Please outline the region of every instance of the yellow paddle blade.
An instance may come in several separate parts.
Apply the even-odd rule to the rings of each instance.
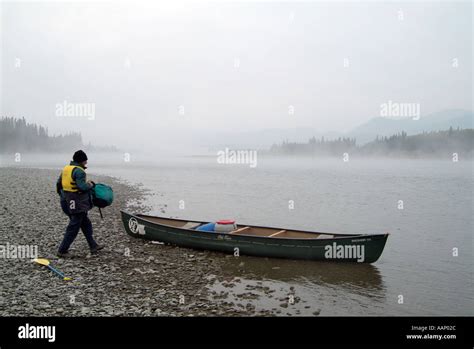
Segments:
[[[69,277],[64,277],[63,279],[64,281],[68,281],[73,280]]]
[[[42,265],[47,266],[50,264],[50,261],[46,259],[37,259],[39,258],[32,260],[37,263]]]

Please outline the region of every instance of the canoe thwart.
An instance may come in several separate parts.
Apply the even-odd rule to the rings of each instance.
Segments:
[[[285,230],[281,230],[277,232],[270,235],[268,236],[270,237],[274,237],[287,231]]]

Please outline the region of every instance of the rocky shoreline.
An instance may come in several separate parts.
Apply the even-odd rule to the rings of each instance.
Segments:
[[[65,273],[72,281],[64,281],[45,268],[26,258],[0,258],[0,316],[202,316],[225,315],[272,315],[270,310],[257,310],[249,304],[237,306],[223,299],[208,287],[217,279],[222,279],[220,264],[223,257],[212,252],[198,251],[157,244],[129,237],[124,231],[120,217],[120,209],[143,212],[148,209],[141,204],[146,193],[141,187],[122,182],[114,178],[102,176],[89,176],[89,179],[113,186],[116,198],[112,206],[103,210],[104,217],[103,221],[95,207],[89,214],[93,224],[95,239],[107,247],[98,254],[91,256],[81,231],[71,248],[74,258],[61,259],[56,256],[56,250],[62,238],[68,219],[61,211],[54,186],[59,170],[23,168],[4,168],[0,169],[0,186],[3,194],[0,209],[0,246],[37,245],[39,257],[49,259],[53,266]]]

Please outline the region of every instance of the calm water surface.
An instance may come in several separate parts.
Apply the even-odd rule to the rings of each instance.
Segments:
[[[256,168],[243,165],[219,165],[214,158],[181,158],[172,160],[138,161],[101,164],[90,161],[90,173],[105,174],[142,184],[151,191],[147,204],[154,208],[151,213],[181,218],[214,221],[223,218],[234,218],[240,223],[343,233],[391,233],[381,258],[373,265],[360,265],[269,259],[242,256],[238,258],[222,256],[222,266],[229,280],[238,280],[230,290],[218,280],[213,287],[216,292],[228,292],[227,298],[231,300],[251,290],[262,293],[260,298],[246,300],[259,309],[277,309],[283,314],[311,315],[316,311],[323,315],[474,315],[473,275],[473,162],[459,162],[423,160],[372,160],[352,159],[348,162],[334,159],[286,160],[260,159]],[[289,293],[300,299],[297,304],[286,308],[279,306]],[[41,167],[59,167],[61,163],[51,162]],[[270,294],[265,291],[265,286],[277,291]],[[453,248],[458,248],[458,256],[453,256]],[[28,166],[39,166],[31,159]],[[399,303],[399,295],[403,295],[403,304]],[[290,200],[295,206],[290,210]]]

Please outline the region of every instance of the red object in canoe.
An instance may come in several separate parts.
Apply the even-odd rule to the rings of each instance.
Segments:
[[[233,220],[223,219],[225,220],[220,220],[215,223],[225,225],[231,224],[233,224],[236,222]]]

